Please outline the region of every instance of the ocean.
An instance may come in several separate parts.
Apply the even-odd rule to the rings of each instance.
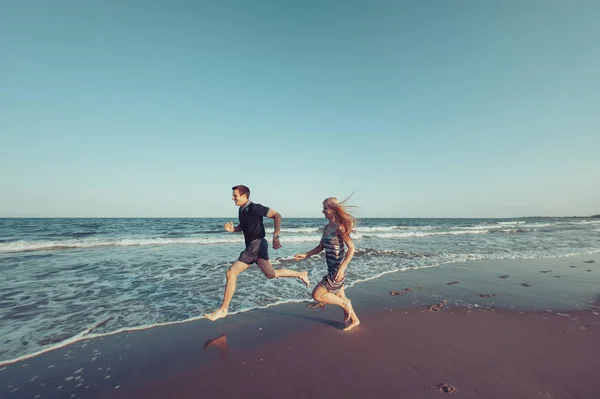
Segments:
[[[198,319],[205,313],[215,310],[221,303],[225,281],[225,271],[244,248],[242,233],[227,233],[222,226],[229,221],[237,222],[237,218],[143,218],[137,219],[119,218],[115,219],[0,219],[0,365],[76,341],[118,332]],[[360,219],[353,237],[357,250],[348,270],[348,286],[392,272],[479,259],[515,259],[572,256],[600,252],[600,220],[581,218],[516,218],[512,219]],[[281,238],[282,249],[269,251],[273,266],[309,271],[312,288],[327,271],[322,253],[299,263],[292,260],[295,253],[308,251],[318,244],[325,219],[283,218]],[[310,300],[310,293],[298,279],[269,280],[254,266],[239,276],[236,294],[229,309],[233,313],[288,302]],[[268,238],[273,229],[272,220],[264,219]]]

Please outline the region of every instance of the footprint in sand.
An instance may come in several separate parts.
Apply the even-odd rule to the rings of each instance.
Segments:
[[[539,272],[543,273],[548,273],[553,271],[551,270],[543,270]]]
[[[592,269],[586,269],[586,272],[592,272]]]
[[[532,285],[532,284],[528,282],[524,282],[519,285],[526,287],[531,287]]]
[[[497,296],[497,294],[478,294],[480,297],[484,298],[488,298]]]
[[[571,265],[568,267],[573,268],[577,268],[577,266]]]
[[[583,263],[594,263],[594,260],[586,260],[588,261],[584,261]]]
[[[452,285],[460,283],[460,281],[450,281],[452,282],[448,282],[447,285]]]
[[[509,277],[509,275],[502,275],[500,276],[496,277],[498,278],[505,279]]]
[[[395,291],[391,291],[389,294],[393,296],[401,296],[405,293],[401,291],[399,291],[393,290]]]

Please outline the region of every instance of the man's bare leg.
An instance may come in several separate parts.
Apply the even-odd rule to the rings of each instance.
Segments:
[[[275,278],[297,278],[301,280],[306,286],[308,288],[310,284],[307,271],[300,272],[287,269],[283,268],[275,269],[272,265],[269,260],[259,258],[257,261],[257,264],[265,276],[270,279]]]
[[[226,275],[227,280],[224,294],[224,298],[222,304],[219,309],[218,309],[212,313],[203,315],[209,320],[214,321],[227,315],[229,305],[234,294],[236,289],[237,275],[247,269],[249,265],[240,261],[237,261],[227,270]]]

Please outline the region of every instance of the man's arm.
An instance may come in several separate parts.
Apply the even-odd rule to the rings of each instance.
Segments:
[[[238,232],[242,231],[240,224],[236,225],[238,226],[233,226],[233,222],[229,222],[224,225],[224,229],[229,232]]]
[[[282,247],[280,243],[279,238],[281,227],[281,222],[282,218],[280,214],[270,207],[269,210],[266,216],[266,217],[270,218],[274,220],[273,246],[274,249],[278,249]]]

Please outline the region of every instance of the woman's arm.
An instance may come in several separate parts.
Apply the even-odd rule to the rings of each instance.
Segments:
[[[346,269],[348,265],[352,259],[355,252],[355,247],[352,239],[348,236],[348,237],[344,238],[344,242],[348,249],[344,258],[336,275],[335,279],[338,281],[342,281]]]
[[[306,253],[301,253],[294,255],[294,259],[298,261],[314,255],[320,252],[324,249],[324,247],[321,242],[317,246]]]

